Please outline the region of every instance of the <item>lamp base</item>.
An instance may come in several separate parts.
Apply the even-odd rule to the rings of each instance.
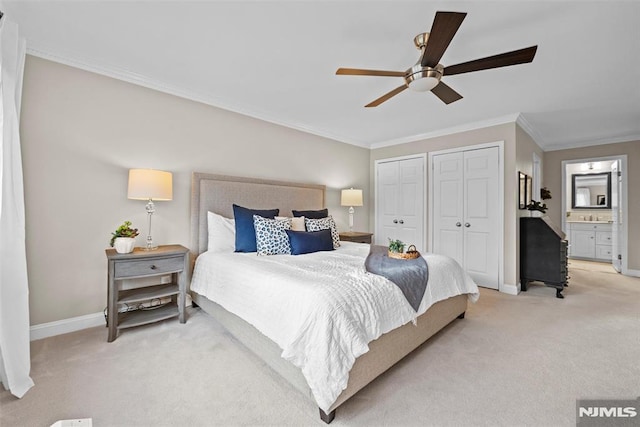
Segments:
[[[348,213],[349,211],[349,231],[353,233],[354,216],[355,209],[352,207],[350,207]]]
[[[147,241],[146,245],[143,249],[146,251],[152,251],[158,249],[158,245],[154,244],[153,240],[150,234],[147,237]]]
[[[144,249],[146,251],[150,251],[158,249],[158,246],[154,244],[151,234],[152,215],[155,211],[154,203],[153,203],[152,199],[149,199],[147,204],[145,208],[147,212],[148,216],[148,234],[146,240],[146,245]]]

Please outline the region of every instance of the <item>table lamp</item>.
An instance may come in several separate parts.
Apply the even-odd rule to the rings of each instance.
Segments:
[[[147,200],[146,209],[148,220],[148,231],[145,250],[153,250],[158,248],[154,243],[151,234],[151,229],[152,215],[155,211],[154,201],[167,201],[172,200],[172,175],[170,172],[148,169],[130,169],[128,183],[128,199],[141,200]]]
[[[349,206],[349,231],[352,232],[353,230],[353,222],[354,206],[363,206],[363,195],[361,189],[355,189],[352,188],[348,189],[343,189],[341,193],[341,206]]]

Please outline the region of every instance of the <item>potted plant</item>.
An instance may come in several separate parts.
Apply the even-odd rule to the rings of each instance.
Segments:
[[[393,240],[388,237],[389,242],[388,249],[388,258],[401,259],[404,257],[404,251],[405,243],[400,240]]]
[[[110,242],[110,246],[115,248],[118,253],[129,253],[133,251],[135,243],[135,237],[139,234],[138,229],[131,228],[131,221],[126,221],[121,225],[112,234]]]
[[[400,240],[393,240],[389,238],[388,237],[389,242],[388,251],[394,253],[403,253],[405,244]]]

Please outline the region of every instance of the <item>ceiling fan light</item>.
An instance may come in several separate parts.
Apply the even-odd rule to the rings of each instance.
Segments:
[[[435,68],[423,67],[418,63],[408,70],[405,79],[405,81],[409,89],[419,92],[424,92],[429,91],[435,87],[439,83],[443,73],[443,67],[439,63]]]
[[[432,77],[423,77],[409,82],[409,89],[419,92],[424,92],[429,91],[435,87],[439,83],[439,79]]]

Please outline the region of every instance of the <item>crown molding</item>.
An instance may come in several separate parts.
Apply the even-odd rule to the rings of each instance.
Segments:
[[[605,145],[619,143],[631,142],[640,141],[640,134],[633,134],[629,135],[616,138],[604,138],[595,140],[585,141],[575,141],[563,142],[562,145],[555,144],[550,144],[543,148],[545,152],[588,147],[592,146]]]
[[[537,145],[544,151],[546,151],[545,148],[547,145],[541,133],[530,124],[526,119],[522,113],[520,113],[517,118],[516,122],[524,132],[528,134]]]
[[[160,81],[149,78],[126,69],[110,65],[98,64],[98,61],[89,61],[81,59],[67,53],[63,54],[55,52],[51,49],[31,43],[27,48],[27,53],[40,58],[87,71],[161,92],[239,114],[277,125],[335,141],[365,148],[370,148],[367,143],[350,139],[343,136],[300,124],[282,121],[262,111],[252,110],[227,100],[210,96],[204,96],[193,91],[186,89],[166,84]]]
[[[520,113],[516,113],[503,116],[465,124],[442,129],[435,131],[389,140],[370,144],[371,149],[375,149],[402,144],[412,142],[443,136],[494,126],[509,123],[515,123]]]

